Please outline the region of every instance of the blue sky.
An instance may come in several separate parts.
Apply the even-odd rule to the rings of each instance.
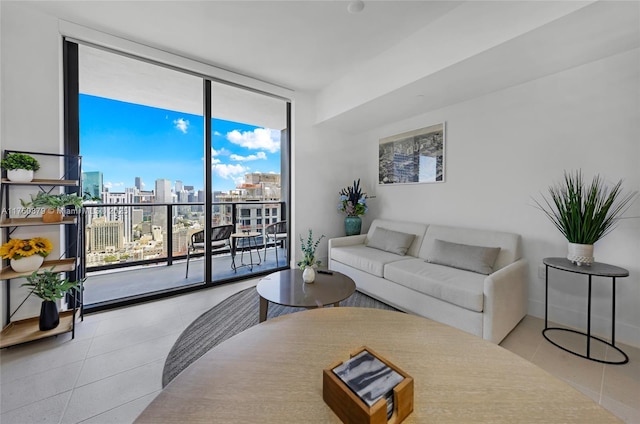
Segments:
[[[81,94],[80,99],[80,149],[83,172],[102,171],[105,185],[113,192],[121,192],[126,187],[135,187],[135,177],[141,177],[146,190],[154,190],[156,179],[170,179],[173,187],[177,179],[185,185],[192,185],[197,190],[203,188],[204,158],[203,120],[200,116]],[[227,191],[244,181],[244,174],[248,172],[271,172],[280,173],[280,131],[267,129],[246,124],[213,119],[213,129],[212,174],[214,191]]]

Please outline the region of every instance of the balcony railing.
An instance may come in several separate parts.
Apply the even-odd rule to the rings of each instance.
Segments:
[[[101,270],[155,263],[165,263],[170,266],[175,259],[185,259],[191,233],[204,229],[204,203],[143,203],[93,204],[89,203],[84,205],[85,245],[85,262],[87,271]],[[284,219],[284,202],[219,202],[211,204],[213,220],[212,225],[233,224],[236,232],[249,231],[264,234],[267,225]],[[255,239],[259,246],[265,243],[261,235]],[[240,240],[238,249],[246,248]]]
[[[104,302],[104,295],[95,295],[97,284],[92,285],[92,276],[113,273],[130,270],[138,273],[141,268],[149,267],[185,265],[191,234],[205,228],[204,203],[123,203],[113,204],[85,203],[84,208],[83,261],[87,278],[87,291],[95,292],[90,297]],[[212,225],[234,224],[235,232],[251,231],[261,234],[252,240],[252,245],[248,246],[243,238],[238,240],[237,249],[238,255],[251,248],[261,250],[265,248],[263,235],[267,225],[285,219],[286,213],[285,203],[280,201],[250,201],[246,202],[217,202],[210,205],[212,209]],[[269,267],[273,270],[288,264],[286,251],[282,251],[279,263],[274,262],[261,267],[243,269],[241,273],[228,271],[231,261],[231,251],[216,251],[217,257],[226,261],[224,265],[218,260],[218,265],[226,270],[226,274],[214,273],[212,278],[232,278],[236,276],[265,272]],[[189,272],[202,279],[202,252],[190,254]],[[176,272],[165,272],[163,276],[153,278],[175,278],[175,283],[164,282],[178,286],[185,285],[185,278],[177,279],[183,273],[176,268]],[[193,283],[193,278],[189,275],[188,283]],[[198,275],[197,263],[201,267]],[[156,291],[150,286],[149,292]]]

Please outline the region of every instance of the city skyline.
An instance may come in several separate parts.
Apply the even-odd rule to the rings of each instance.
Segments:
[[[80,152],[83,158],[83,172],[102,172],[104,176],[104,187],[113,192],[119,192],[128,187],[136,187],[136,178],[141,178],[144,191],[154,191],[155,180],[164,179],[170,180],[173,188],[176,181],[182,181],[183,185],[193,186],[195,192],[203,189],[204,159],[203,151],[204,123],[201,116],[120,101],[80,93]],[[280,131],[247,124],[212,118],[212,191],[230,191],[244,181],[244,175],[251,172],[280,173]]]

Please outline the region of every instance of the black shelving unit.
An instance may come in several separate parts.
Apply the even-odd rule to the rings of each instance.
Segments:
[[[38,191],[50,193],[61,187],[68,193],[75,193],[82,197],[81,170],[81,156],[11,150],[4,150],[4,157],[11,153],[21,153],[30,155],[38,159],[42,164],[63,169],[61,178],[45,179],[35,179],[29,182],[16,182],[8,179],[3,171],[0,199],[2,203],[2,215],[0,219],[0,227],[3,237],[2,244],[14,237],[18,237],[25,228],[57,225],[65,227],[65,245],[59,258],[54,260],[48,258],[40,267],[38,271],[47,270],[62,273],[74,281],[82,280],[84,274],[82,224],[83,218],[80,210],[74,215],[65,217],[61,222],[51,223],[43,222],[41,217],[27,214],[11,214],[22,205],[12,205],[10,193],[16,187],[34,188],[33,195]],[[4,282],[6,317],[7,323],[0,334],[0,348],[7,347],[69,332],[75,337],[75,324],[82,315],[82,287],[71,290],[67,297],[68,309],[60,312],[60,324],[54,329],[46,331],[39,331],[39,316],[18,320],[11,320],[15,314],[25,302],[26,298],[13,310],[11,303],[11,280],[22,278],[31,274],[16,272],[9,266],[9,260],[4,260],[0,271],[0,279]]]

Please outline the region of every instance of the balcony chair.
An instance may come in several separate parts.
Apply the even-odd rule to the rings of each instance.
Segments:
[[[265,227],[265,241],[264,239],[265,250],[264,257],[266,262],[267,249],[268,243],[273,243],[275,247],[276,260],[277,266],[279,266],[278,251],[278,245],[279,241],[282,241],[284,246],[286,246],[287,236],[287,221],[280,221],[271,224]]]
[[[212,227],[211,232],[211,241],[212,253],[215,251],[221,251],[225,249],[230,249],[230,237],[233,232],[234,226],[230,224],[228,225],[223,225]],[[200,230],[192,234],[188,248],[187,254],[186,273],[185,278],[188,278],[189,266],[189,262],[191,253],[197,250],[201,250],[205,248],[204,237],[204,230]]]

